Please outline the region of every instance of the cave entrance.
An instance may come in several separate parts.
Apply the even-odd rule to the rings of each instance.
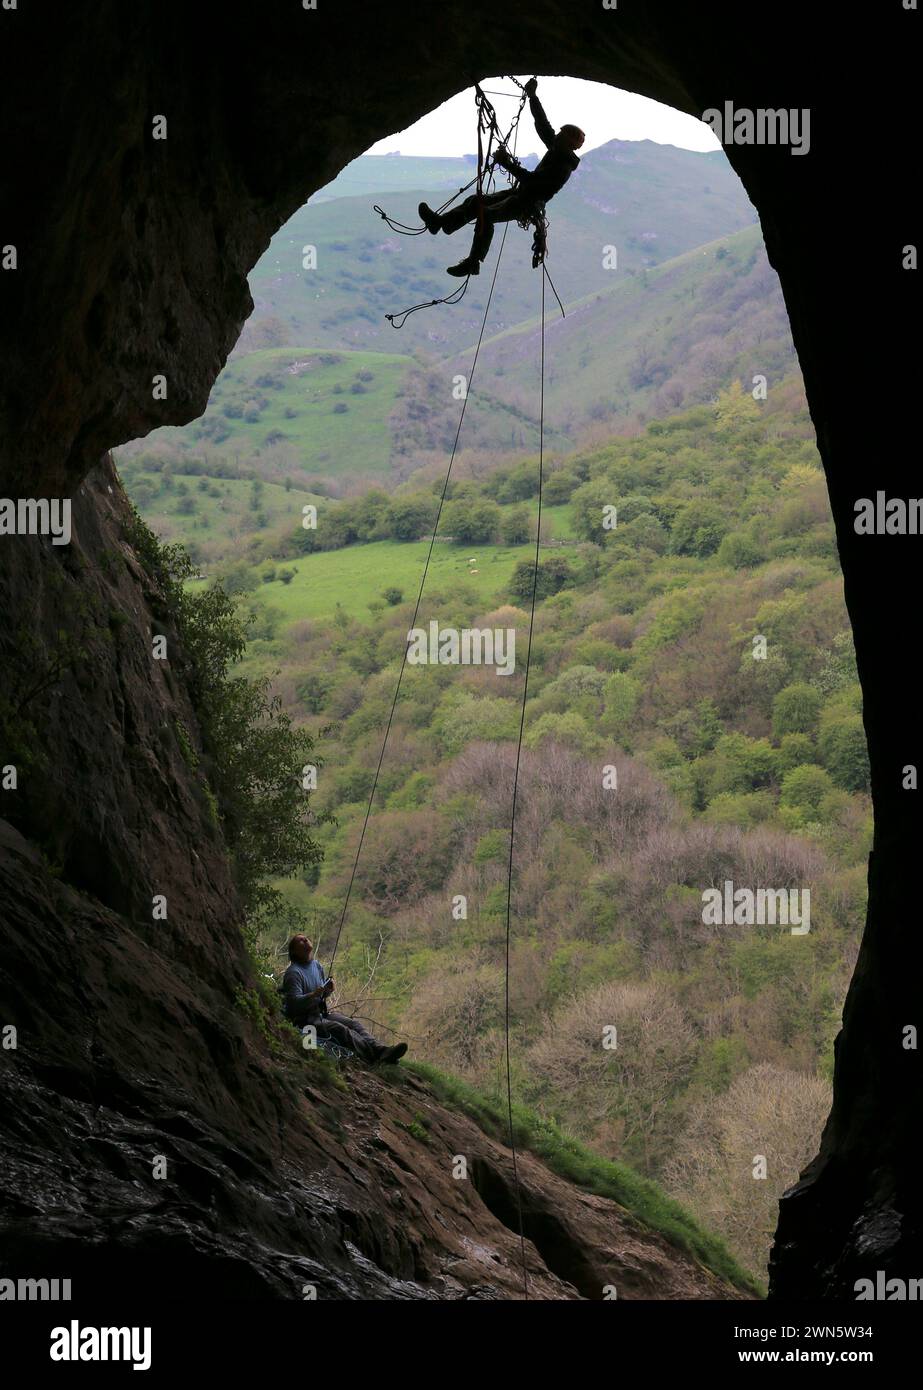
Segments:
[[[921,962],[914,867],[921,829],[912,780],[920,763],[917,691],[905,671],[905,606],[893,598],[915,592],[919,566],[912,546],[855,532],[855,504],[881,489],[889,499],[916,496],[911,433],[912,394],[894,390],[907,368],[894,327],[905,321],[911,258],[900,191],[907,186],[904,132],[913,129],[916,82],[901,7],[888,7],[860,26],[803,28],[794,10],[769,26],[755,9],[719,5],[707,27],[695,6],[588,7],[563,20],[558,6],[538,0],[520,13],[498,13],[487,0],[431,9],[422,25],[415,6],[391,6],[386,25],[350,6],[269,7],[255,26],[246,7],[136,6],[128,39],[114,0],[100,0],[90,21],[47,29],[39,12],[19,11],[3,93],[13,112],[3,123],[29,133],[9,150],[5,176],[15,216],[4,231],[3,265],[16,242],[18,270],[3,274],[0,468],[5,496],[79,495],[98,512],[106,500],[79,489],[107,448],[197,418],[252,306],[245,278],[285,220],[384,132],[402,129],[476,78],[514,68],[560,72],[644,94],[694,115],[724,106],[801,110],[812,96],[811,153],[796,159],[780,148],[729,146],[727,152],[761,216],[770,261],[780,276],[829,486],[862,686],[876,811],[868,922],[838,1045],[834,1107],[818,1163],[784,1208],[773,1290],[788,1297],[853,1296],[854,1275],[883,1268],[910,1279],[920,1272],[914,1221],[920,1198],[911,1162],[920,1053],[901,1047],[901,1028],[916,1015]],[[41,579],[5,546],[2,580],[10,611],[30,613]],[[844,111],[855,111],[856,72],[862,74],[868,109],[886,110],[894,137],[882,142],[874,121],[859,121],[846,140],[839,137]],[[93,823],[94,806],[69,786],[59,821]],[[837,221],[859,166],[869,183],[849,201],[850,236]],[[149,841],[124,855],[126,878],[154,857]],[[49,90],[67,116],[68,142],[42,104]],[[856,280],[856,247],[862,248],[862,296],[843,291]],[[154,144],[152,130],[167,112],[169,141]],[[167,375],[167,400],[153,398],[151,379]],[[349,56],[348,81],[330,54]]]
[[[522,950],[512,969],[527,978],[545,1022],[539,1030],[514,1015],[539,1103],[605,1156],[627,1160],[711,1220],[718,1203],[741,1260],[762,1274],[775,1201],[812,1155],[829,1106],[831,994],[840,1005],[854,961],[862,908],[867,766],[848,616],[841,596],[832,520],[780,286],[766,256],[755,211],[724,152],[693,148],[700,124],[648,102],[635,114],[637,139],[601,138],[606,101],[632,101],[611,87],[539,81],[554,127],[569,119],[591,131],[576,174],[548,207],[555,272],[570,317],[550,320],[539,631],[543,659],[533,678],[524,771],[534,805],[519,846],[517,919],[551,962],[538,972]],[[352,162],[276,232],[250,278],[255,307],[201,418],[185,431],[157,432],[118,458],[128,489],[165,533],[192,541],[202,572],[244,592],[256,620],[254,649],[282,660],[281,695],[297,719],[356,730],[320,751],[339,771],[323,805],[348,820],[336,852],[350,850],[350,811],[367,799],[381,739],[376,716],[424,556],[458,416],[470,385],[476,401],[450,483],[420,633],[439,625],[449,602],[502,636],[526,618],[530,540],[536,507],[537,276],[516,225],[461,304],[420,313],[395,333],[385,314],[437,290],[472,234],[402,237],[375,216],[378,202],[403,227],[416,223],[419,200],[439,206],[475,169],[470,91],[458,122],[408,156],[390,147],[425,139],[426,119]],[[492,1080],[483,1042],[491,1027],[503,813],[509,799],[506,726],[519,696],[501,689],[506,670],[462,672],[462,705],[423,699],[410,721],[398,715],[385,785],[375,804],[359,887],[361,909],[406,943],[436,947],[409,1030],[446,1037],[431,1059],[483,1086]],[[447,862],[434,795],[454,778],[479,805]],[[344,886],[313,871],[290,890],[325,941],[324,901]],[[821,977],[795,938],[808,935],[813,892],[814,931],[836,933],[837,963]],[[831,826],[849,847],[847,906],[830,882],[844,868],[818,839]],[[366,924],[339,966],[361,996],[369,939]],[[431,931],[450,886],[473,926]],[[519,152],[531,168],[543,152],[525,114]],[[762,908],[804,897],[795,927]],[[773,1181],[753,1184],[750,1153],[769,1153]],[[386,949],[375,961],[384,989],[400,954]],[[569,1018],[554,1003],[562,987],[574,997]],[[482,83],[500,107],[504,78]],[[806,960],[815,983],[797,998]],[[461,865],[478,866],[466,893]],[[224,522],[211,530],[212,496]],[[469,375],[482,334],[477,382]]]

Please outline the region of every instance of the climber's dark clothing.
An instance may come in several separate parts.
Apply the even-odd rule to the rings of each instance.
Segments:
[[[534,92],[529,100],[537,133],[547,147],[547,152],[534,170],[528,170],[512,156],[502,150],[497,153],[497,162],[517,178],[517,187],[489,194],[483,200],[483,223],[475,229],[470,256],[479,263],[484,260],[491,244],[495,223],[528,220],[542,212],[545,203],[561,189],[579,164],[579,158],[574,151],[556,143],[556,134]],[[476,194],[467,198],[456,208],[442,215],[439,221],[443,231],[449,234],[478,219],[479,202]]]
[[[371,1036],[360,1021],[335,1012],[328,1012],[324,999],[311,993],[322,986],[326,978],[322,967],[313,959],[305,965],[293,961],[285,971],[282,984],[283,1006],[286,1016],[300,1028],[308,1024],[316,1026],[318,1038],[330,1038],[353,1050],[360,1057],[369,1062],[379,1061],[386,1048]]]
[[[531,216],[538,210],[533,200],[512,189],[505,189],[485,196],[483,226],[476,228],[472,244],[471,255],[481,262],[486,258],[491,244],[496,223],[521,220]],[[443,231],[452,233],[478,217],[478,195],[471,195],[455,208],[442,215],[441,222]]]
[[[533,93],[530,97],[530,108],[538,136],[547,147],[547,152],[533,171],[526,170],[520,166],[521,173],[516,169],[510,169],[521,181],[521,185],[533,201],[547,202],[560,191],[581,162],[575,151],[556,144],[556,134],[545,114],[537,95]],[[515,160],[509,157],[509,163],[516,164]]]

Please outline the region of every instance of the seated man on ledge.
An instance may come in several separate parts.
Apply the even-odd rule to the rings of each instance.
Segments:
[[[315,1027],[318,1039],[329,1038],[351,1049],[361,1058],[371,1063],[396,1063],[407,1050],[407,1043],[402,1043],[389,1047],[378,1043],[358,1020],[327,1010],[326,1000],[333,990],[333,980],[327,980],[323,969],[313,956],[313,944],[306,936],[299,934],[291,938],[288,948],[290,963],[283,977],[282,989],[284,1013],[299,1028],[309,1024]]]

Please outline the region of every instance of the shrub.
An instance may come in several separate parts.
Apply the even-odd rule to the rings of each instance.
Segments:
[[[402,541],[414,541],[431,529],[435,519],[438,504],[434,497],[424,494],[394,500],[390,505],[387,517],[387,524],[393,537]]]
[[[783,736],[779,747],[776,751],[775,763],[777,775],[781,778],[787,772],[798,765],[816,762],[814,743],[808,735],[800,733],[791,733]]]
[[[823,768],[815,764],[805,764],[792,769],[783,777],[780,801],[782,805],[803,810],[817,810],[823,798],[833,790],[834,784],[828,772]]]
[[[602,740],[592,732],[585,720],[575,710],[562,713],[545,713],[525,732],[524,743],[527,748],[536,748],[546,741],[552,742],[585,754],[590,754],[599,750],[603,745]]]
[[[500,507],[488,500],[471,502],[467,499],[459,499],[445,504],[441,522],[441,531],[463,545],[485,544],[493,541],[499,533],[501,514]]]
[[[543,485],[543,501],[550,506],[566,503],[570,500],[573,493],[580,484],[581,479],[566,469],[559,469],[550,475]]]
[[[322,858],[309,830],[311,811],[299,779],[300,768],[312,758],[313,742],[306,731],[296,729],[270,693],[268,678],[253,680],[230,674],[245,649],[247,632],[232,598],[219,584],[193,593],[184,587],[194,568],[179,546],[162,547],[135,512],[127,537],[150,575],[163,592],[166,609],[177,632],[172,668],[184,680],[200,726],[209,786],[216,799],[223,833],[230,850],[235,879],[254,934],[263,915],[279,909],[279,894],[268,885],[271,879],[296,872]]]
[[[813,1153],[830,1104],[829,1086],[812,1075],[760,1062],[736,1078],[727,1091],[704,1099],[691,1108],[683,1132],[665,1169],[667,1188],[687,1204],[707,1227],[724,1235],[735,1255],[753,1272],[764,1270],[776,1222],[778,1198],[793,1183]],[[752,1178],[753,1153],[763,1153],[768,1159],[768,1180],[755,1182]]]
[[[624,672],[614,672],[605,685],[605,705],[604,726],[606,731],[617,737],[623,737],[628,734],[632,725],[641,692],[641,687],[638,681]]]
[[[519,728],[519,712],[513,701],[496,698],[479,698],[466,693],[452,691],[436,713],[432,727],[447,753],[457,753],[468,743],[477,739],[489,740],[516,739]]]
[[[706,501],[694,501],[680,508],[673,522],[670,546],[672,553],[682,555],[708,556],[716,551],[728,530],[727,511],[714,503]]]
[[[862,719],[857,715],[847,714],[822,720],[817,742],[821,760],[838,786],[852,792],[868,791],[870,783],[870,772],[866,737]]]
[[[386,803],[388,809],[394,809],[413,810],[422,809],[428,800],[434,779],[431,774],[418,771],[412,774],[407,780],[404,785],[391,794]]]
[[[673,1118],[666,1103],[681,1088],[691,1072],[696,1040],[693,1028],[670,990],[650,983],[605,983],[558,1008],[529,1052],[529,1073],[534,1093],[536,1078],[552,1089],[556,1110],[578,1137],[593,1141],[605,1151],[616,1149],[642,1171],[650,1172],[661,1151],[667,1151]],[[607,1050],[599,1045],[607,1027],[617,1025],[617,1047]]]
[[[806,683],[796,683],[787,686],[780,690],[773,700],[772,710],[773,734],[777,739],[791,733],[812,734],[816,731],[822,700],[820,693],[812,686]]]
[[[311,714],[320,714],[327,701],[330,691],[330,684],[328,679],[314,672],[310,672],[296,681],[295,686],[296,694]]]
[[[579,663],[584,666],[591,666],[601,670],[611,672],[620,668],[622,663],[626,660],[625,654],[619,651],[610,643],[601,638],[586,638],[575,645],[574,655]]]
[[[765,790],[745,793],[723,793],[716,796],[710,801],[703,817],[709,823],[732,825],[747,829],[771,818],[774,810],[774,801],[771,792]]]
[[[600,706],[607,686],[607,676],[593,666],[579,665],[569,667],[542,691],[541,703],[548,710],[563,712],[571,708],[580,701],[588,701],[594,706]]]
[[[717,559],[719,563],[737,569],[752,568],[762,563],[768,557],[765,548],[759,540],[747,532],[741,531],[730,533],[723,538],[717,550]]]
[[[563,556],[555,556],[539,564],[536,576],[533,562],[525,561],[518,563],[510,581],[510,593],[522,602],[531,602],[534,581],[537,601],[552,597],[574,580],[573,570],[568,560]]]
[[[532,528],[531,520],[528,512],[523,508],[512,508],[501,517],[500,533],[503,543],[509,545],[519,545],[528,542]]]
[[[375,912],[390,914],[429,891],[442,887],[451,866],[451,828],[445,820],[426,810],[382,811],[368,822],[362,852],[356,872],[356,890]],[[344,862],[352,866],[360,829],[357,823],[352,829],[345,847]]]

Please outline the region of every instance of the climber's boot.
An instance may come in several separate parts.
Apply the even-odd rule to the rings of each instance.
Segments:
[[[456,265],[447,268],[447,274],[460,278],[479,274],[480,267],[480,263],[474,256],[470,255]]]
[[[418,207],[418,213],[421,219],[430,233],[434,234],[438,233],[442,225],[440,216],[431,209],[425,202],[421,202]]]

